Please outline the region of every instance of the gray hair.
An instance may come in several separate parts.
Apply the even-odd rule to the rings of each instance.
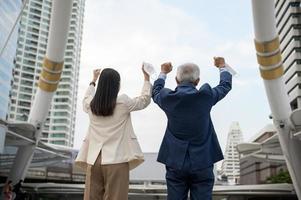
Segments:
[[[200,75],[200,71],[198,65],[197,65],[193,63],[186,63],[179,66],[178,65],[177,72],[177,78],[178,82],[182,83],[183,82],[192,82],[196,81],[199,77]]]

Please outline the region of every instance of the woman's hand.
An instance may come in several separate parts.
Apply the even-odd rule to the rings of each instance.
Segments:
[[[151,80],[150,79],[150,76],[149,75],[144,69],[143,64],[142,65],[142,71],[144,76],[144,80],[147,81]]]
[[[93,77],[92,82],[94,82],[95,83],[98,79],[101,72],[101,69],[96,69],[94,70],[93,71]]]

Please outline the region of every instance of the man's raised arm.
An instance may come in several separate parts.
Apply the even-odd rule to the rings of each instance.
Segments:
[[[224,58],[220,57],[214,57],[214,64],[220,71],[220,81],[218,85],[212,89],[213,99],[213,105],[214,105],[219,101],[224,98],[231,89],[232,87],[232,76],[228,70],[225,67],[226,64]]]
[[[164,62],[161,66],[161,72],[158,78],[154,83],[154,85],[152,91],[152,95],[153,101],[161,107],[162,103],[162,99],[160,93],[163,88],[164,88],[165,84],[166,77],[168,73],[172,71],[172,64],[169,62],[165,63]]]

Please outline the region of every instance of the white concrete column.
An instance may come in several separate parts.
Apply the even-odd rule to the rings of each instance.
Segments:
[[[36,127],[36,132],[35,137],[36,141],[36,145],[20,147],[18,151],[9,177],[14,183],[21,179],[24,179],[33,157],[36,146],[40,140],[42,128],[48,113],[51,102],[58,85],[63,67],[63,65],[65,50],[69,29],[73,0],[52,0],[52,8],[47,48],[46,54],[43,65],[43,69],[39,78],[39,85],[30,113],[28,121]]]
[[[275,19],[274,0],[252,0],[255,39],[255,43],[257,54],[257,59],[260,66],[260,71],[264,84],[275,126],[278,132],[280,144],[295,188],[297,194],[300,200],[301,198],[301,158],[299,155],[301,151],[301,141],[290,136],[292,131],[289,119],[291,111],[287,94],[285,88],[285,83],[283,77],[284,72],[281,57],[281,53],[279,47],[279,42]]]
[[[5,125],[0,125],[0,154],[3,154],[5,142],[6,133],[7,129]]]

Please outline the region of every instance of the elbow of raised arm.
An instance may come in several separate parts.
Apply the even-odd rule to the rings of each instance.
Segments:
[[[222,87],[229,91],[232,89],[232,80],[231,79],[229,80],[225,80],[221,81],[220,85],[224,86]]]
[[[151,101],[151,96],[148,96],[146,99],[145,104],[145,108],[150,105]]]
[[[156,95],[157,94],[155,90],[153,90],[151,94],[151,96],[153,99]]]
[[[142,97],[142,100],[140,104],[139,109],[136,110],[142,110],[146,108],[151,102],[151,97],[152,96],[146,95]]]
[[[161,90],[165,89],[164,88],[164,85],[154,85],[151,92],[152,94],[151,95],[153,98],[161,92]]]
[[[154,87],[151,92],[151,97],[153,98],[160,93],[161,88],[156,88]]]
[[[88,111],[88,107],[89,109],[90,104],[88,104],[85,102],[84,101],[82,105],[83,107],[83,111],[87,113]]]
[[[232,83],[230,81],[227,85],[227,86],[230,92],[231,89],[232,91]]]

